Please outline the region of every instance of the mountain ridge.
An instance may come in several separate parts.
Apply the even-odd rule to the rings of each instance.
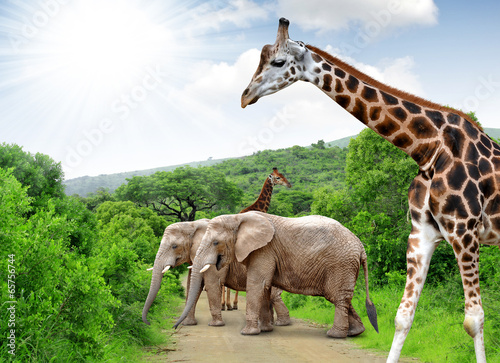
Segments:
[[[126,182],[126,178],[131,178],[135,176],[147,176],[159,171],[171,171],[179,167],[188,166],[194,167],[207,166],[212,166],[223,162],[227,160],[243,158],[248,156],[242,156],[240,157],[233,157],[217,159],[210,159],[203,161],[197,161],[148,169],[108,174],[103,174],[96,176],[85,176],[69,179],[64,181],[65,189],[65,194],[70,195],[77,194],[81,196],[86,196],[90,193],[94,193],[100,188],[107,188],[111,193],[121,185]],[[333,147],[337,146],[341,148],[348,147],[349,141],[358,135],[352,135],[325,143],[325,147]],[[500,128],[484,128],[484,130],[491,138],[500,139]],[[305,148],[312,148],[311,144]]]

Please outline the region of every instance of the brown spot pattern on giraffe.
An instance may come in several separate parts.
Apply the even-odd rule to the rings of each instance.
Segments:
[[[385,120],[375,125],[375,128],[380,135],[385,136],[390,136],[400,129],[400,125],[396,122],[394,122],[391,118],[387,117],[386,116]]]
[[[331,89],[332,80],[333,80],[331,75],[329,74],[325,74],[323,78],[323,83],[324,81],[322,88],[327,92],[331,92],[332,88]]]

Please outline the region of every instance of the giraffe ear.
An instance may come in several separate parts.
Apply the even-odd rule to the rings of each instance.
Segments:
[[[252,252],[267,245],[273,238],[275,230],[271,222],[264,216],[257,212],[251,212],[253,211],[238,215],[240,223],[237,233],[235,248],[235,254],[238,262],[242,262]]]
[[[305,47],[303,43],[294,41],[289,39],[287,42],[288,48],[291,55],[292,55],[299,61],[303,60],[304,56],[304,55],[307,51],[307,48]]]

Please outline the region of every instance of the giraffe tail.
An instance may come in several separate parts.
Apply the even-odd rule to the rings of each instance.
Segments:
[[[360,259],[363,266],[364,274],[365,278],[366,294],[366,301],[365,305],[367,310],[367,314],[370,322],[376,331],[378,333],[379,333],[376,308],[372,301],[370,300],[369,295],[368,273],[367,260],[366,253],[363,248],[362,254]]]

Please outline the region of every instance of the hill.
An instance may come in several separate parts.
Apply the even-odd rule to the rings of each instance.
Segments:
[[[66,180],[62,183],[66,186],[65,191],[66,195],[72,195],[77,194],[81,196],[85,196],[96,191],[100,188],[105,188],[112,192],[126,181],[127,178],[131,178],[134,176],[145,176],[153,174],[159,171],[171,171],[179,167],[184,166],[198,167],[201,166],[212,166],[222,162],[227,159],[211,159],[204,161],[200,161],[183,164],[174,165],[142,170],[110,174],[103,174],[96,176],[85,176]]]
[[[150,169],[111,174],[104,174],[97,176],[85,176],[64,181],[64,185],[66,186],[65,193],[69,195],[77,194],[81,196],[85,196],[89,193],[94,193],[100,188],[107,188],[111,192],[127,181],[125,180],[134,176],[145,176],[153,174],[158,171],[170,171],[182,166],[190,166],[194,167],[205,166],[214,166],[230,160],[247,160],[246,164],[251,161],[256,162],[251,156],[238,158],[216,159],[161,167]],[[357,135],[347,137],[328,142],[323,145],[328,148],[338,147],[342,149],[347,147],[351,139],[357,136]],[[496,139],[500,139],[500,128],[484,128],[485,132],[491,137]],[[312,145],[305,148],[307,150],[315,147]],[[281,150],[292,150],[294,147],[286,149]],[[278,163],[277,166],[284,165],[283,163]],[[254,167],[250,169],[257,171]]]
[[[126,179],[135,176],[145,176],[153,174],[159,171],[171,171],[179,167],[186,166],[196,167],[203,166],[213,166],[221,163],[227,160],[235,160],[247,158],[252,156],[238,158],[216,159],[188,163],[142,170],[110,174],[104,174],[97,176],[85,176],[67,180],[62,183],[66,186],[65,193],[68,195],[72,195],[77,194],[81,196],[86,196],[90,193],[94,193],[100,188],[105,188],[112,192],[121,185],[126,182]],[[325,143],[325,147],[332,148],[337,146],[341,148],[347,147],[351,138],[356,137],[355,135],[347,137]],[[311,148],[312,146],[307,147]]]

